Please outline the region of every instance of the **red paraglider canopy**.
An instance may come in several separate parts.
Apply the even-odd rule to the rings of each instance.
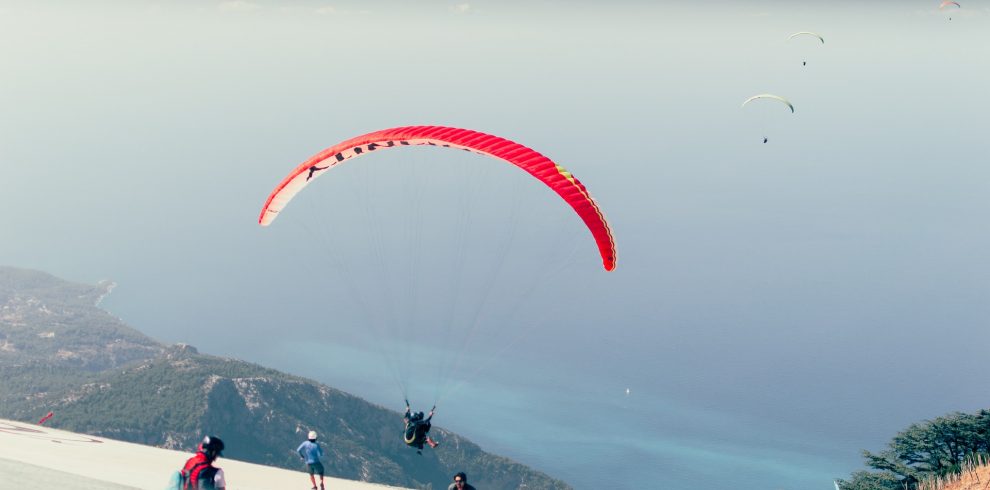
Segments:
[[[293,197],[313,179],[334,166],[356,156],[387,148],[416,145],[428,145],[460,149],[501,159],[524,170],[551,188],[572,207],[584,222],[594,237],[606,270],[614,270],[616,259],[615,243],[610,227],[597,203],[590,195],[584,185],[561,166],[536,151],[507,139],[467,129],[437,126],[408,126],[377,131],[352,138],[320,152],[298,166],[277,186],[267,199],[259,217],[259,224],[264,227],[270,224]]]

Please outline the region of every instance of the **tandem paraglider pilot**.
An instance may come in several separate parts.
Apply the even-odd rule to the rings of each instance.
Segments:
[[[407,399],[406,402],[406,410],[403,419],[405,424],[404,437],[404,442],[408,445],[416,448],[418,454],[422,454],[424,443],[429,444],[431,448],[437,447],[439,443],[430,438],[428,434],[431,427],[431,420],[434,413],[435,407],[429,412],[429,416],[424,417],[424,412],[412,412]]]

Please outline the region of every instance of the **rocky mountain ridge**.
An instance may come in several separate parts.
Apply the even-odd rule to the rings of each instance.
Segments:
[[[204,433],[220,434],[227,443],[226,457],[298,470],[300,461],[293,451],[309,430],[317,430],[325,447],[327,472],[333,476],[417,488],[445,488],[455,471],[468,471],[476,487],[489,489],[570,489],[567,484],[507,459],[486,453],[464,438],[436,426],[433,431],[444,442],[441,449],[418,455],[402,443],[400,414],[322,384],[243,361],[200,354],[192,345],[166,346],[134,330],[96,306],[113,285],[107,281],[94,285],[73,284],[39,272],[0,266],[0,416],[30,421],[51,410],[57,414],[49,423],[65,429],[173,449],[191,450]]]

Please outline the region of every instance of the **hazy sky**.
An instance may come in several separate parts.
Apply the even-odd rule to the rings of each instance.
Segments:
[[[0,264],[41,269],[72,280],[119,282],[106,307],[152,337],[315,375],[317,367],[300,365],[292,345],[328,346],[365,318],[346,295],[366,295],[377,283],[326,279],[327,261],[367,262],[369,233],[411,223],[406,200],[414,188],[434,228],[458,238],[457,218],[473,221],[467,240],[479,240],[464,263],[488,256],[487,222],[520,229],[492,295],[484,296],[486,313],[521,296],[511,285],[530,260],[569,260],[571,264],[537,285],[538,294],[511,312],[521,317],[549,311],[508,355],[514,366],[544,366],[561,394],[631,389],[655,399],[637,409],[663,418],[674,405],[712,416],[652,438],[685,440],[715,430],[715,418],[737,425],[770,419],[781,432],[815,442],[836,477],[858,468],[860,448],[879,449],[896,431],[925,418],[986,407],[985,351],[990,342],[990,198],[986,113],[990,113],[990,0],[968,1],[950,17],[934,1],[876,2],[283,2],[248,0],[219,2],[0,2]],[[510,167],[472,155],[398,151],[348,163],[306,190],[330,200],[291,205],[270,229],[255,224],[266,195],[291,168],[326,146],[367,131],[412,124],[460,126],[500,135],[541,151],[580,177],[602,205],[615,230],[620,259],[615,273],[602,272],[590,235],[547,191]],[[421,272],[418,286],[443,299],[425,303],[417,319],[453,304],[451,276]],[[764,91],[789,97],[795,114],[767,106],[739,108],[745,98]],[[441,214],[465,194],[466,180],[485,192],[470,195],[478,214]],[[319,214],[341,233],[320,242],[307,227]],[[439,235],[430,257],[459,257],[459,242]],[[497,436],[466,424],[447,426],[498,448]],[[373,242],[411,253],[406,230]],[[786,37],[803,29],[820,32],[826,44]],[[355,393],[388,404],[377,391]],[[347,385],[340,373],[322,379]],[[497,211],[515,206],[512,221]]]

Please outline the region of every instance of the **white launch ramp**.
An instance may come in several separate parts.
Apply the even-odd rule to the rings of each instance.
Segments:
[[[167,486],[170,474],[181,467],[191,453],[169,450],[103,438],[93,437],[31,424],[0,419],[0,490],[54,489],[63,490],[116,490],[135,489],[162,490]],[[310,487],[308,475],[300,471],[293,471],[221,458],[216,465],[224,469],[229,490],[267,490],[306,489]],[[395,487],[331,478],[325,480],[327,490],[382,490]]]

